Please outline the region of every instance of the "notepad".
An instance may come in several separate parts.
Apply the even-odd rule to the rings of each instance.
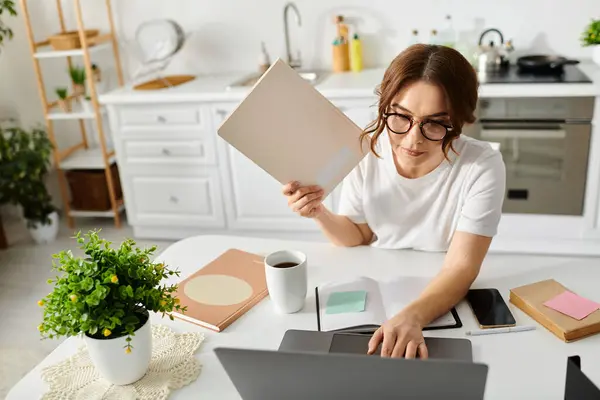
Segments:
[[[566,291],[543,303],[546,306],[578,320],[582,320],[592,313],[600,308],[600,304],[594,302],[569,291]]]
[[[330,295],[326,307],[326,314],[337,314],[361,312],[365,310],[365,305],[367,293],[366,291],[348,291],[344,292],[335,292]]]
[[[316,294],[317,318],[318,329],[322,331],[350,332],[355,333],[368,333],[373,332],[387,320],[394,316],[419,296],[429,282],[429,278],[417,277],[399,277],[381,282],[368,277],[357,277],[342,281],[328,283],[318,286],[315,290]],[[424,329],[440,329],[461,327],[462,323],[455,309],[454,309],[428,324]],[[333,312],[329,309],[333,305]]]

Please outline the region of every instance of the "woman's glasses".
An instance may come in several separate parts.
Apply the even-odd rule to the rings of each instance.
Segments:
[[[435,121],[425,120],[417,123],[423,136],[430,141],[441,141],[454,128]],[[411,129],[416,122],[414,118],[409,116],[397,113],[386,113],[384,116],[387,128],[392,132],[396,134],[405,134]]]

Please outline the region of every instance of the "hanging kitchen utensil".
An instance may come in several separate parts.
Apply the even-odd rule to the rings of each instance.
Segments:
[[[564,65],[575,65],[579,63],[579,60],[569,59],[564,57],[552,55],[531,55],[518,58],[517,65],[521,71],[536,73],[562,73]]]
[[[182,27],[176,21],[166,19],[164,20],[153,20],[142,23],[137,29],[135,34],[138,56],[141,66],[133,75],[135,81],[152,74],[156,75],[155,79],[150,82],[161,81],[165,87],[170,87],[180,83],[180,79],[172,79],[162,76],[162,73],[170,63],[175,55],[183,48],[187,37]],[[187,81],[194,78],[188,76]]]

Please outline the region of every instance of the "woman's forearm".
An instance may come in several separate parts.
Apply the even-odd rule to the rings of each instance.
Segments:
[[[323,210],[315,219],[323,232],[330,241],[337,246],[352,247],[366,244],[367,240],[357,225],[345,216],[337,215],[328,210],[323,205]]]
[[[406,312],[413,314],[423,327],[449,310],[461,300],[462,300],[478,275],[483,261],[491,243],[491,238],[462,232],[456,232],[444,261],[444,266],[438,274],[429,284],[417,299],[407,307]]]
[[[416,301],[412,303],[407,307],[406,311],[414,314],[422,327],[424,327],[437,318],[447,312],[461,300],[463,299],[476,277],[478,273],[471,273],[467,270],[464,271],[460,270],[447,269],[441,271],[430,283]]]

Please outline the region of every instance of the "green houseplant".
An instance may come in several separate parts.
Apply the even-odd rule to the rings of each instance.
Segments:
[[[3,22],[2,17],[7,14],[10,16],[17,16],[17,14],[14,0],[0,0],[0,49],[4,43],[6,39],[13,39],[13,33],[12,29]]]
[[[86,90],[85,86],[86,76],[86,72],[84,67],[74,66],[69,68],[69,72],[73,86],[73,91],[75,96],[80,96],[85,94]]]
[[[72,109],[70,100],[68,96],[68,92],[67,88],[63,87],[60,87],[55,89],[55,91],[58,97],[58,104],[62,111],[66,113],[71,112]]]
[[[596,64],[600,65],[600,19],[596,19],[591,21],[582,34],[581,40],[583,46],[592,46],[592,58]]]
[[[58,230],[58,216],[52,203],[52,199],[46,188],[45,182],[50,166],[50,158],[53,147],[44,129],[34,128],[30,132],[18,127],[4,129],[0,128],[0,204],[11,204],[21,206],[27,226],[35,241],[39,243],[48,242],[55,238]]]
[[[173,311],[184,312],[187,308],[181,306],[175,295],[177,285],[160,284],[162,280],[174,276],[179,276],[179,272],[151,260],[157,246],[146,249],[139,249],[132,239],[125,240],[118,248],[112,248],[111,243],[99,237],[99,231],[92,231],[82,236],[80,232],[74,237],[84,253],[84,257],[75,257],[69,249],[54,255],[53,269],[63,274],[48,282],[54,286],[53,291],[38,303],[44,310],[43,321],[39,328],[42,336],[48,338],[83,334],[92,360],[102,375],[114,384],[127,384],[141,378],[147,369],[150,360],[151,350],[149,311],[165,314]]]

